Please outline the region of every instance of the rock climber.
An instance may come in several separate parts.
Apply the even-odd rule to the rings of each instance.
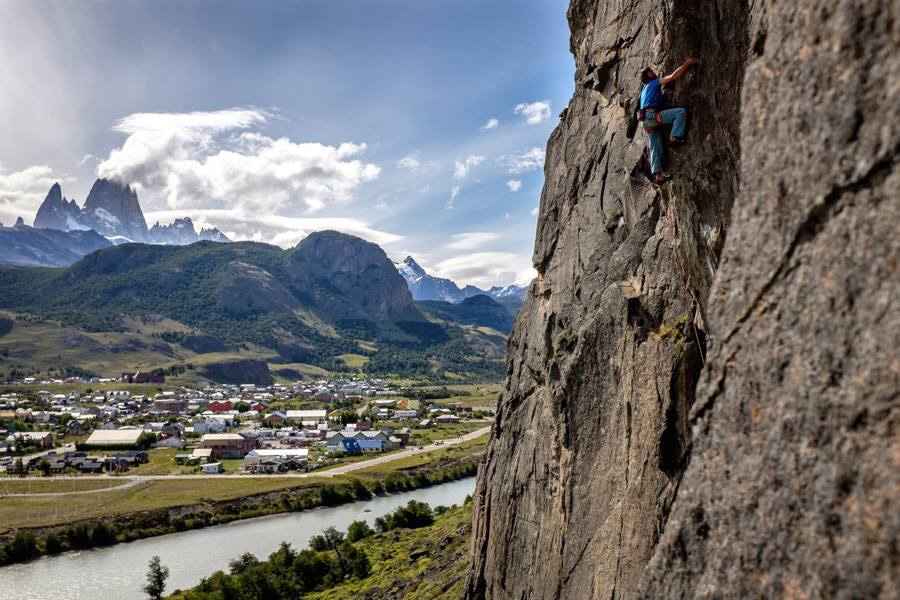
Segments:
[[[689,58],[669,76],[659,77],[652,68],[648,67],[642,70],[641,75],[642,88],[640,96],[639,112],[637,118],[648,135],[649,148],[652,173],[657,184],[667,180],[663,173],[663,143],[660,131],[661,126],[671,124],[672,128],[669,143],[676,145],[684,143],[687,113],[684,108],[663,109],[663,96],[661,86],[674,82],[682,76],[689,67],[699,62],[694,58]]]

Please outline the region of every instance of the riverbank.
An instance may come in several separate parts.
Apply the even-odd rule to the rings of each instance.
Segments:
[[[275,476],[263,478],[199,479],[155,479],[119,492],[99,491],[96,496],[80,494],[56,498],[43,496],[39,498],[8,497],[0,506],[0,521],[11,528],[0,534],[0,564],[10,564],[70,550],[102,546],[255,517],[302,510],[323,506],[332,506],[394,492],[417,489],[474,475],[486,441],[485,437],[431,453],[411,455],[400,459],[358,469],[352,474],[338,474],[331,477],[292,479]],[[35,503],[42,504],[38,522],[29,515],[29,510],[36,510]],[[12,529],[16,522],[26,524]],[[83,518],[73,518],[73,514],[82,514]],[[87,510],[78,511],[82,504]]]
[[[171,572],[165,589],[169,592],[191,589],[219,570],[229,570],[229,564],[248,552],[262,560],[278,550],[283,541],[298,550],[307,548],[311,539],[330,526],[344,532],[353,521],[364,520],[375,529],[377,518],[393,512],[413,499],[427,503],[433,507],[459,505],[474,491],[475,478],[467,478],[413,491],[374,497],[370,500],[237,521],[222,525],[143,539],[117,545],[64,553],[27,562],[0,567],[0,597],[34,600],[146,600],[147,596],[142,592],[149,558],[157,554]],[[275,593],[262,597],[273,598]]]
[[[447,509],[448,504],[432,503],[430,507],[416,509],[420,518],[411,521],[408,513],[405,523],[380,533],[358,527],[351,538],[349,529],[340,548],[341,554],[354,556],[355,561],[369,565],[355,573],[335,573],[325,567],[336,558],[333,550],[297,545],[279,548],[268,555],[245,556],[239,565],[221,563],[218,571],[210,573],[197,585],[179,591],[175,585],[169,600],[213,600],[240,595],[239,590],[253,589],[249,597],[273,600],[280,598],[302,598],[312,600],[357,600],[364,598],[452,599],[461,597],[468,564],[472,522],[472,504],[468,496]],[[365,560],[359,561],[359,554],[365,555]]]

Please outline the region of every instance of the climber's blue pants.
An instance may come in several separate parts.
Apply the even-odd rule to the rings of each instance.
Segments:
[[[662,119],[662,124],[672,124],[671,137],[685,137],[686,118],[687,114],[685,108],[673,108],[659,112]],[[658,126],[653,132],[649,134],[649,146],[651,165],[651,170],[654,175],[663,171],[663,142],[661,132]]]

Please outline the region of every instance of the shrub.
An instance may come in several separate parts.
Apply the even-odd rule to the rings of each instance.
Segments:
[[[374,534],[374,532],[365,520],[353,521],[348,527],[346,539],[350,542],[356,542],[362,539],[369,537]]]

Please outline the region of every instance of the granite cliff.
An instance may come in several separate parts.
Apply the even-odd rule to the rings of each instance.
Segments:
[[[537,273],[510,339],[507,380],[476,490],[472,558],[467,584],[467,598],[891,597],[900,582],[898,494],[900,487],[898,320],[898,152],[900,121],[882,118],[900,99],[900,7],[886,0],[829,3],[572,0],[568,13],[576,69],[574,94],[548,144],[534,259]],[[702,62],[675,85],[668,102],[690,110],[689,143],[666,158],[674,179],[660,188],[649,183],[643,132],[628,139],[628,117],[639,89],[638,71],[647,64],[669,72],[689,55]]]

